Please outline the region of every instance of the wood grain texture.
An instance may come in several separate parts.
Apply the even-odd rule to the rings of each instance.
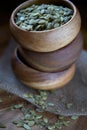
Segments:
[[[24,58],[28,65],[30,65],[36,69],[41,70],[39,71],[50,72],[55,72],[62,71],[66,69],[72,65],[72,64],[76,62],[76,61],[79,57],[83,47],[83,39],[81,33],[79,33],[77,37],[67,46],[59,50],[51,52],[38,52],[30,51],[25,49],[20,46],[18,48],[20,55],[22,55],[23,59]]]
[[[3,110],[8,108],[12,106],[13,105],[17,104],[26,103],[26,101],[22,99],[17,96],[5,91],[1,90],[0,91],[0,98],[2,101],[0,103],[0,111],[4,111]]]
[[[36,89],[47,90],[54,89],[62,87],[66,84],[73,78],[75,71],[75,64],[74,64],[69,68],[66,70],[61,72],[51,73],[47,73],[39,71],[34,69],[29,66],[27,66],[26,61],[25,63],[23,59],[19,54],[17,48],[16,48],[15,52],[12,58],[12,67],[15,74],[21,82],[28,86],[28,87],[32,87]]]
[[[27,1],[18,6],[12,13],[11,15],[10,22],[10,26],[11,34],[12,34],[14,38],[18,43],[19,44],[25,48],[29,50],[31,50],[39,52],[50,52],[61,48],[71,43],[73,40],[77,35],[80,30],[81,24],[81,19],[80,14],[78,10],[75,5],[71,2],[67,0],[53,0],[55,1],[50,0],[46,1],[48,0],[30,0],[32,1]],[[66,6],[72,8],[74,12],[73,17],[65,24],[57,28],[45,31],[26,31],[22,29],[19,28],[15,23],[14,18],[16,14],[20,9],[24,8],[33,4],[44,4],[42,3],[47,4],[54,4],[58,5],[58,4]]]

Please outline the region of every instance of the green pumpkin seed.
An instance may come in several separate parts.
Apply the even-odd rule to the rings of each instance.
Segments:
[[[57,22],[55,25],[54,23],[54,28],[60,27],[59,26],[59,24]]]
[[[63,125],[67,127],[70,125],[70,121],[63,121]]]
[[[62,116],[59,116],[57,121],[53,122],[50,122],[49,118],[45,116],[42,115],[42,113],[40,113],[33,109],[29,109],[23,108],[22,111],[24,115],[24,117],[23,117],[17,121],[12,122],[18,127],[22,127],[26,130],[31,130],[31,128],[35,125],[36,125],[41,128],[43,129],[52,130],[56,130],[57,129],[62,130],[63,126],[68,127],[70,125],[70,121],[64,118],[66,117]],[[42,91],[38,93],[41,94],[36,96],[39,97],[43,95],[45,95],[45,93],[43,93]],[[74,118],[70,117],[73,119],[75,119],[75,115]]]
[[[46,127],[49,129],[47,130],[54,130],[55,129],[55,125],[51,126]]]
[[[69,109],[74,105],[71,103],[67,103],[66,105],[67,109]]]
[[[80,117],[76,115],[74,115],[70,117],[72,118],[70,119],[76,120]]]
[[[31,128],[26,124],[24,124],[23,127],[27,130],[31,130]]]
[[[59,116],[58,118],[61,120],[65,119],[64,118],[64,116]]]
[[[34,127],[35,122],[33,121],[29,121],[28,124],[28,126],[32,127],[33,125]]]
[[[45,20],[41,20],[40,19],[39,24],[45,24],[47,22]]]
[[[37,114],[36,119],[41,119],[42,117],[42,115],[38,115]]]
[[[52,106],[53,108],[54,104],[50,102],[49,101],[48,106]]]
[[[44,123],[48,123],[48,119],[47,118],[43,118]]]
[[[23,125],[23,123],[21,122],[19,122],[15,125],[18,127],[22,127]]]

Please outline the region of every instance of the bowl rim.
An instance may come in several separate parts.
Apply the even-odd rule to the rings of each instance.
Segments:
[[[28,51],[31,52],[33,52],[34,54],[38,53],[36,54],[42,54],[40,55],[45,54],[45,55],[48,54],[53,54],[59,51],[65,50],[66,48],[72,46],[70,45],[74,45],[72,44],[77,42],[75,41],[79,41],[80,38],[82,40],[79,42],[83,43],[83,36],[81,30],[80,30],[77,35],[71,42],[71,43],[59,49],[49,52],[44,52],[46,53],[42,52],[38,52],[31,50],[29,50],[19,45],[18,46],[18,47],[23,49],[24,51],[25,49],[25,53],[26,51],[28,55]]]
[[[12,22],[13,25],[19,30],[24,31],[22,32],[33,33],[47,33],[45,32],[49,33],[47,32],[53,32],[55,30],[62,28],[70,23],[74,18],[77,12],[77,8],[75,4],[72,2],[68,0],[60,0],[62,1],[69,4],[72,8],[73,12],[72,18],[67,22],[64,24],[58,27],[48,30],[37,31],[33,30],[34,31],[30,31],[23,29],[22,29],[17,25],[16,24],[14,20],[14,18],[17,12],[21,9],[23,9],[23,7],[21,6],[26,5],[29,3],[29,0],[28,1],[26,1],[17,6],[13,11],[10,18],[10,24]],[[30,1],[34,1],[32,0],[30,0]],[[28,7],[27,5],[26,7]]]

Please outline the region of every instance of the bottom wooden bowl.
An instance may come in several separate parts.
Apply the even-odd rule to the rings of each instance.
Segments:
[[[16,48],[14,54],[12,58],[12,67],[13,71],[18,79],[24,84],[28,86],[29,87],[30,87],[41,90],[47,90],[56,89],[62,87],[66,84],[73,78],[75,71],[75,64],[74,64],[69,68],[68,69],[61,72],[49,73],[39,71],[27,65],[23,58],[19,53],[18,48]]]

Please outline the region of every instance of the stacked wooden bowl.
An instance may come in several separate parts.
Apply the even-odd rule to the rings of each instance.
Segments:
[[[73,77],[75,73],[76,66],[76,62],[78,59],[80,55],[82,48],[83,41],[81,31],[80,32],[81,24],[81,18],[78,10],[75,5],[71,2],[67,0],[54,0],[56,1],[48,0],[30,0],[32,1],[27,1],[18,6],[12,13],[10,20],[10,29],[13,36],[16,41],[17,41],[18,45],[16,48],[12,57],[12,67],[14,72],[17,77],[21,82],[29,87],[36,88],[34,89],[47,90],[54,89],[62,87],[70,81]],[[72,17],[68,22],[61,26],[54,29],[42,31],[30,31],[24,30],[17,26],[14,20],[15,16],[19,10],[23,9],[33,4],[44,4],[56,4],[56,5],[60,4],[68,7],[72,9],[74,13]]]

